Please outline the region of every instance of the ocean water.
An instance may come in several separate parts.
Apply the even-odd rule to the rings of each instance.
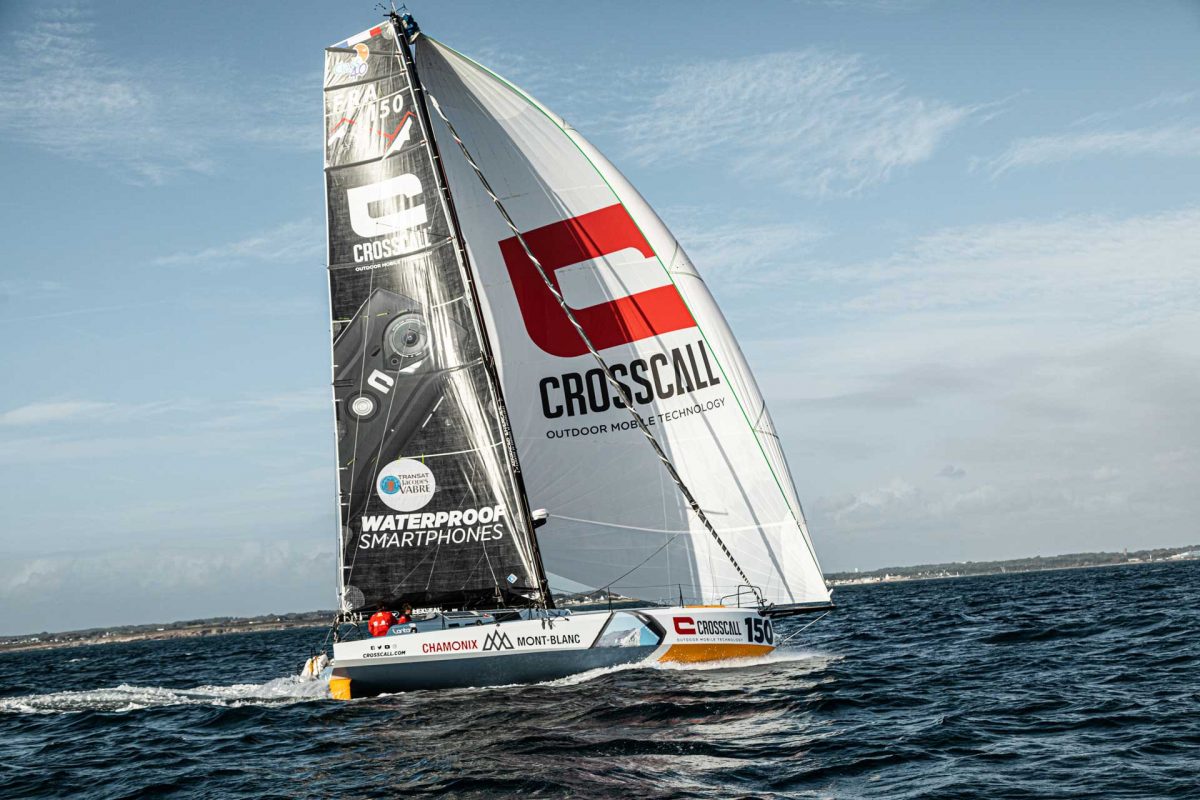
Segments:
[[[835,594],[840,607],[767,661],[692,668],[625,668],[532,686],[412,693],[346,703],[328,700],[322,686],[292,678],[323,631],[303,630],[0,655],[0,797],[184,797],[209,798],[442,796],[481,797],[1147,798],[1200,797],[1200,562],[969,578],[842,589]],[[811,620],[783,623],[783,634]]]

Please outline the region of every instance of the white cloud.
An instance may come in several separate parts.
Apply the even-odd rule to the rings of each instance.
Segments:
[[[199,398],[117,405],[89,403],[29,404],[5,415],[0,430],[0,477],[13,501],[0,506],[0,543],[0,601],[5,617],[32,627],[78,628],[93,624],[185,618],[220,613],[254,613],[332,605],[336,489],[331,438],[296,434],[328,422],[328,389],[313,388],[268,395],[210,400]],[[65,623],[54,597],[89,597],[87,609],[75,609]]]
[[[33,403],[0,413],[0,426],[30,426],[84,419],[93,419],[98,415],[108,412],[116,406],[110,403],[87,401],[60,401],[52,402]]]
[[[785,222],[756,219],[740,219],[696,208],[671,208],[664,212],[672,231],[707,283],[721,291],[738,291],[777,284],[779,278],[786,272],[792,278],[797,257],[810,251],[814,243],[825,237],[825,232],[816,226],[802,221]]]
[[[820,5],[839,10],[896,13],[912,12],[925,9],[932,5],[933,0],[801,0],[802,4],[813,5]]]
[[[860,57],[811,49],[678,66],[659,76],[661,88],[648,103],[628,117],[620,133],[632,156],[645,163],[732,160],[730,167],[744,178],[780,182],[790,189],[811,196],[851,194],[888,179],[895,172],[928,159],[947,136],[973,113],[973,109],[918,96],[908,91],[898,79],[876,68]]]
[[[278,393],[256,399],[244,401],[247,405],[256,408],[260,408],[281,414],[297,412],[329,412],[332,401],[329,387],[314,387],[283,393]]]
[[[0,281],[0,302],[18,301],[22,303],[30,303],[44,300],[62,291],[64,287],[61,282],[43,279],[5,279]]]
[[[133,183],[160,184],[182,173],[211,173],[217,166],[219,146],[246,142],[276,148],[314,148],[319,146],[319,131],[295,93],[260,76],[250,79],[219,64],[182,65],[168,58],[156,62],[145,52],[138,53],[135,61],[107,53],[95,36],[100,24],[79,7],[41,7],[31,28],[10,31],[4,36],[11,54],[0,62],[0,130],[9,138],[44,150],[56,157],[65,157],[113,169]],[[232,96],[227,87],[237,80],[240,95]]]
[[[1001,311],[1010,323],[1019,314],[1027,324],[1074,318],[1082,322],[1132,323],[1152,319],[1160,321],[1200,311],[1200,207],[1122,219],[1100,215],[1071,216],[1052,221],[1018,221],[944,230],[921,237],[904,251],[884,261],[833,269],[827,277],[847,291],[839,302],[842,312],[854,313],[944,312],[970,310],[978,318]]]
[[[8,557],[0,560],[0,602],[5,610],[5,633],[27,633],[43,629],[57,631],[117,624],[163,622],[219,615],[248,615],[335,607],[333,543],[310,538],[303,542],[255,539],[212,546],[125,546],[117,550],[82,551],[30,557]],[[61,597],[88,598],[67,613],[47,603]]]
[[[320,415],[328,410],[331,401],[328,388],[315,387],[254,397],[224,399],[217,401],[192,398],[125,404],[79,400],[34,402],[0,413],[0,428],[12,429],[12,433],[0,438],[0,466],[69,461],[96,461],[142,455],[160,457],[227,455],[250,452],[262,447],[274,447],[293,436],[296,415]],[[37,426],[50,426],[36,431],[22,430]],[[59,429],[58,424],[72,423],[73,427]]]
[[[1089,215],[948,229],[918,238],[891,258],[808,271],[806,294],[820,296],[802,331],[770,341],[743,342],[756,365],[811,521],[823,566],[834,569],[1191,542],[1200,505],[1192,484],[1200,466],[1200,275],[1200,208],[1129,217]],[[797,316],[781,303],[760,313],[787,331]],[[849,441],[868,442],[872,449],[847,456],[835,445]]]
[[[1161,109],[1174,110],[1188,106],[1196,100],[1200,93],[1168,90],[1162,92],[1146,101],[1115,109],[1091,113],[1072,122],[1071,127],[1084,128],[1125,118],[1144,118],[1147,112]]]
[[[885,517],[892,517],[896,508],[907,505],[919,495],[919,490],[904,480],[896,478],[885,485],[861,491],[845,497],[835,498],[821,498],[812,508],[827,515],[835,524],[843,527],[863,517],[873,524]]]
[[[316,264],[323,263],[322,253],[325,235],[322,226],[311,221],[297,221],[283,224],[269,230],[234,241],[194,251],[182,251],[155,259],[153,263],[164,266],[187,265],[210,263],[256,261],[294,263],[310,262]]]
[[[1200,156],[1200,126],[1175,124],[1159,127],[1097,131],[1022,138],[1017,140],[1000,156],[985,162],[987,168],[994,178],[1012,169],[1105,156],[1125,157],[1144,156],[1193,158]]]

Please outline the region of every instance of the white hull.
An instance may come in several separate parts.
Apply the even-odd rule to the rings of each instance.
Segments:
[[[334,697],[341,699],[417,689],[528,683],[559,678],[597,668],[640,662],[692,662],[765,656],[776,648],[771,620],[750,609],[715,607],[675,607],[631,610],[597,611],[440,630],[416,632],[335,643],[330,684]]]

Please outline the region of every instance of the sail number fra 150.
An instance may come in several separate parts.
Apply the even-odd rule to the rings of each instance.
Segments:
[[[760,643],[773,644],[774,636],[772,622],[768,619],[748,617],[745,620],[747,641],[753,643]]]

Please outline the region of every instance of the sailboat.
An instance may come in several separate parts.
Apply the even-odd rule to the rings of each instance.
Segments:
[[[696,269],[654,211],[608,160],[566,122],[512,83],[421,31],[409,13],[392,12],[382,23],[326,49],[324,79],[325,167],[339,511],[338,612],[327,676],[333,697],[345,699],[414,689],[538,682],[619,664],[759,657],[778,646],[773,620],[832,608],[778,436],[740,347]],[[572,592],[600,592],[608,603],[587,609],[571,605]]]

